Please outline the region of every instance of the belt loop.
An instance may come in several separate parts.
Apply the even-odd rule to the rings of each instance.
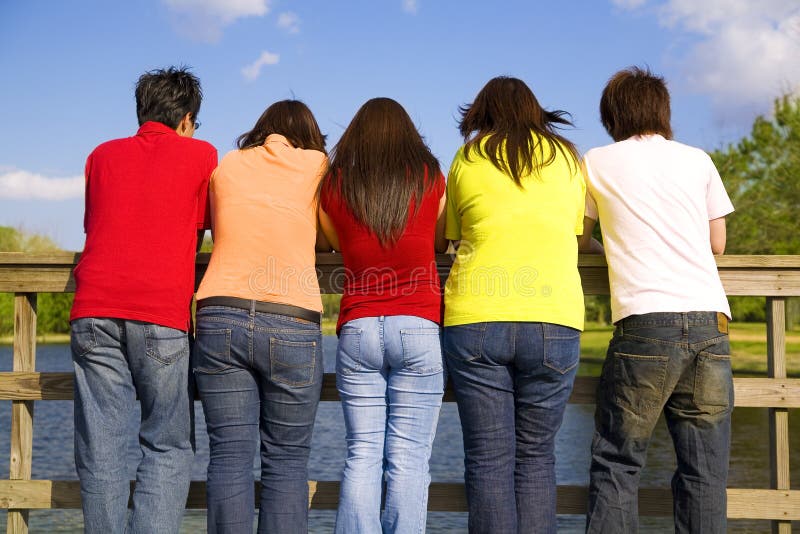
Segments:
[[[253,317],[255,316],[256,306],[256,301],[254,300],[250,300],[250,308],[249,312],[251,317]]]
[[[688,336],[689,324],[689,313],[685,312],[682,315],[683,325],[682,323],[683,333],[684,336]]]

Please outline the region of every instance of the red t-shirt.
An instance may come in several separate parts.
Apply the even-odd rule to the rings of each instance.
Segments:
[[[207,142],[180,136],[166,125],[156,122],[145,122],[133,137],[109,141],[98,146],[87,159],[84,228],[86,235],[85,248],[75,269],[76,293],[69,320],[85,317],[105,317],[143,321],[188,331],[194,282],[197,230],[210,227],[207,203],[208,180],[217,163],[217,150]]]
[[[363,317],[402,315],[411,315],[441,323],[441,287],[435,259],[435,231],[440,199],[445,189],[445,179],[440,173],[435,184],[424,196],[418,210],[414,213],[414,203],[409,207],[410,219],[400,239],[391,248],[383,248],[375,234],[355,219],[340,196],[324,190],[321,199],[322,209],[329,215],[337,232],[342,253],[345,270],[342,280],[344,287],[337,327],[337,334],[346,322]]]

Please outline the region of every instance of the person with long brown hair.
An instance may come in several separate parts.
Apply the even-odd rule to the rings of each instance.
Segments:
[[[210,457],[207,480],[208,528],[209,533],[252,532],[253,517],[253,459],[260,436],[261,452],[261,485],[258,532],[307,533],[308,479],[307,463],[323,373],[320,316],[322,306],[315,268],[315,243],[317,239],[317,195],[319,183],[326,169],[325,139],[308,107],[298,100],[284,100],[269,106],[252,129],[238,138],[239,149],[225,155],[211,178],[210,193],[214,246],[209,266],[197,293],[197,339],[193,368],[201,397],[210,443]]]
[[[450,168],[447,187],[446,237],[460,244],[446,285],[443,349],[454,387],[462,426],[465,452],[465,473],[470,533],[556,533],[556,499],[554,443],[573,384],[579,358],[579,337],[584,315],[583,294],[577,266],[577,235],[582,235],[585,187],[574,145],[556,131],[558,127],[570,124],[564,111],[546,112],[526,84],[517,78],[499,77],[489,81],[472,103],[461,108],[460,130],[466,144],[459,149]]]
[[[375,98],[365,103],[356,114],[333,151],[330,171],[322,181],[320,219],[323,231],[334,248],[342,252],[346,273],[338,325],[337,384],[344,412],[348,453],[342,477],[336,533],[419,533],[425,531],[429,475],[428,465],[444,387],[444,378],[440,339],[441,295],[434,251],[445,251],[448,242],[444,239],[445,182],[438,164],[402,106],[390,98]],[[386,475],[385,505],[381,515],[381,488]]]

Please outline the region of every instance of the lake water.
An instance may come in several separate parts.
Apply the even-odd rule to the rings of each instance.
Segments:
[[[72,401],[43,401],[35,403],[33,479],[76,479],[73,457]],[[768,423],[766,409],[738,408],[733,415],[733,438],[729,487],[769,487]],[[584,485],[588,483],[589,450],[593,425],[593,406],[569,404],[556,446],[558,484]],[[319,407],[313,440],[309,475],[314,480],[339,480],[345,456],[344,425],[339,402],[322,402]],[[442,409],[431,461],[431,477],[436,482],[463,482],[463,454],[460,425],[455,403],[445,403]],[[647,466],[642,475],[642,487],[668,487],[675,463],[668,432],[662,420],[657,427],[649,452]],[[82,532],[82,519],[80,510],[35,510],[30,512],[30,526],[33,533]],[[37,372],[72,371],[69,347],[65,345],[42,345],[37,350]],[[466,513],[433,512],[428,514],[428,533],[466,533]],[[194,480],[204,480],[208,458],[208,444],[200,402],[195,405],[197,421],[197,452],[192,475]],[[0,401],[0,479],[7,479],[11,407],[10,401]],[[310,533],[330,533],[333,527],[336,512],[311,510],[310,515]],[[205,532],[205,511],[186,511],[181,532],[188,533]],[[770,532],[769,521],[730,521],[729,532]],[[642,518],[641,532],[673,532],[671,518]],[[559,531],[567,533],[583,532],[584,516],[559,516]],[[790,443],[793,451],[800,452],[800,409],[790,412]],[[326,336],[323,343],[326,373],[334,370],[336,337]],[[11,348],[3,345],[0,349],[0,371],[11,371]],[[791,456],[793,489],[800,489],[800,458],[795,454]],[[140,453],[133,429],[128,455],[134,467]],[[0,531],[5,527],[6,511],[0,511]],[[792,526],[800,529],[800,521]]]

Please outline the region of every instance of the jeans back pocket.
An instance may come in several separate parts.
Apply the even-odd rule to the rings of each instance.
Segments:
[[[716,354],[709,352],[703,351],[698,354],[696,361],[695,384],[693,398],[695,405],[706,413],[713,415],[729,410],[732,406],[733,388],[731,358],[729,354]]]
[[[569,327],[553,324],[543,323],[543,365],[561,374],[566,374],[578,365],[580,357],[580,331]]]
[[[442,372],[443,368],[440,334],[439,328],[417,328],[413,329],[402,329],[400,332],[402,347],[403,364],[405,369],[422,374],[431,374]]]
[[[315,372],[317,345],[317,341],[294,341],[270,338],[270,372],[272,380],[292,386],[307,386],[313,383]]]
[[[209,374],[213,374],[223,372],[231,367],[231,329],[202,329],[198,328],[195,346],[195,352],[193,366],[194,371]]]
[[[79,318],[71,322],[71,329],[70,342],[73,358],[79,358],[87,354],[97,346],[96,336],[94,328],[94,318]]]
[[[189,343],[187,333],[177,329],[155,324],[145,324],[143,327],[144,332],[146,355],[150,358],[159,362],[165,365],[171,365],[189,354]]]
[[[337,374],[349,374],[360,371],[362,367],[360,346],[361,342],[362,329],[345,325],[340,332],[337,349],[336,364],[336,370]]]
[[[612,355],[614,359],[613,370],[613,385],[615,401],[618,404],[644,416],[654,410],[661,410],[664,399],[664,388],[669,360],[669,356],[651,355],[638,355],[616,352]]]

